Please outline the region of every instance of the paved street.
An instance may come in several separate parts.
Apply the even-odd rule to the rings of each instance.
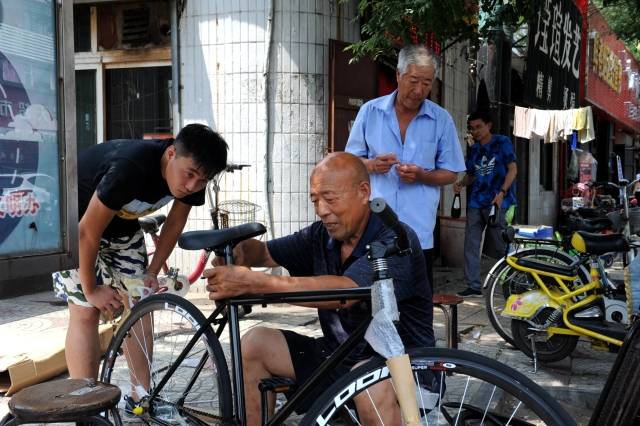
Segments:
[[[460,307],[459,316],[460,348],[485,355],[511,366],[528,376],[554,395],[574,416],[580,424],[586,424],[616,354],[593,350],[587,342],[581,342],[571,357],[559,363],[541,367],[534,375],[530,360],[520,352],[510,348],[493,330],[484,312],[484,298],[467,299]],[[57,305],[51,293],[46,292],[12,299],[0,300],[0,341],[3,347],[40,348],[48,341],[59,341],[63,339],[67,313],[65,307]],[[319,334],[319,329],[314,309],[287,306],[271,306],[267,308],[254,307],[254,312],[242,321],[242,332],[258,325],[290,329],[307,334]],[[438,267],[436,271],[436,293],[454,293],[463,288],[462,270],[454,268]],[[202,311],[210,312],[212,305],[199,283],[192,290],[188,296]],[[439,346],[445,345],[443,317],[439,310],[434,310],[434,327]],[[0,399],[0,416],[7,412],[7,396]],[[226,348],[229,338],[225,335],[222,343]]]

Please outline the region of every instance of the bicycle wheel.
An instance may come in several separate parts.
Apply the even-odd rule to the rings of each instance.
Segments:
[[[579,337],[574,335],[556,334],[548,337],[545,341],[540,341],[534,338],[537,359],[543,362],[554,362],[562,360],[571,354],[578,343]],[[516,347],[529,357],[533,359],[533,353],[529,336],[533,332],[528,329],[533,326],[526,321],[516,320],[512,320],[511,325],[512,334]],[[553,309],[549,308],[543,310],[533,318],[533,322],[540,325],[545,324]]]
[[[506,263],[506,259],[502,257],[492,268],[485,279],[483,287],[485,291],[485,308],[489,319],[496,332],[508,343],[516,348],[511,329],[511,319],[501,315],[506,301],[511,294],[521,293],[538,287],[531,276],[527,274],[512,268]],[[511,255],[518,258],[525,258],[564,265],[570,265],[576,258],[561,250],[541,247],[520,250]],[[588,283],[590,278],[589,271],[582,265],[577,273],[581,284]]]
[[[169,368],[174,364],[193,336],[206,320],[202,313],[189,301],[171,294],[160,294],[144,299],[135,306],[119,328],[111,342],[101,368],[101,381],[119,386],[123,395],[118,407],[120,415],[125,421],[138,420],[145,423],[176,424],[208,424],[232,417],[231,383],[223,350],[211,327],[207,327],[175,371],[153,399],[149,395],[155,391]],[[138,405],[144,407],[144,412],[134,414],[134,409]]]
[[[467,425],[542,424],[567,426],[576,424],[559,404],[540,387],[523,375],[509,367],[494,360],[469,352],[444,348],[420,348],[409,351],[410,361],[419,390],[417,397],[421,412],[423,424],[433,425],[450,424]],[[343,424],[341,419],[350,419],[353,424],[361,424],[361,418],[354,398],[359,400],[361,410],[365,407],[378,418],[377,425],[389,413],[382,410],[381,404],[373,404],[371,394],[379,390],[372,387],[383,382],[393,385],[383,358],[377,357],[351,371],[322,394],[303,419],[301,425],[322,425]],[[386,394],[376,400],[383,403],[390,401]],[[397,418],[383,424],[403,424]],[[397,410],[397,403],[391,399],[393,407]]]

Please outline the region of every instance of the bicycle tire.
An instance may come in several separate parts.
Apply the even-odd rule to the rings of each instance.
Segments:
[[[103,382],[117,385],[121,390],[123,396],[118,406],[120,417],[150,423],[208,424],[232,417],[232,396],[230,378],[223,350],[211,327],[205,328],[202,335],[153,401],[149,400],[144,412],[138,420],[132,410],[133,404],[145,399],[138,388],[135,392],[136,384],[142,386],[147,393],[152,393],[155,387],[164,376],[164,372],[174,363],[193,335],[206,321],[204,315],[189,301],[173,294],[157,294],[140,301],[121,324],[112,340],[102,365],[100,378]],[[137,352],[140,357],[136,365],[129,364],[124,354],[127,349],[132,353]],[[188,382],[195,376],[194,383],[189,387]]]
[[[531,380],[509,367],[496,361],[480,355],[464,351],[445,348],[419,348],[408,351],[414,375],[438,377],[441,384],[444,380],[445,386],[433,393],[437,399],[430,411],[421,409],[423,424],[426,419],[429,424],[440,424],[441,419],[451,424],[477,424],[478,419],[487,424],[503,424],[511,417],[511,424],[522,424],[516,420],[539,421],[549,425],[575,426],[574,421],[558,402]],[[336,423],[338,417],[348,410],[346,415],[354,419],[358,418],[352,401],[354,397],[368,390],[372,386],[388,378],[388,371],[383,358],[376,357],[349,372],[325,391],[310,409],[302,420],[301,425],[327,425]],[[467,398],[470,390],[478,392]],[[424,401],[418,396],[418,402],[424,406]],[[470,423],[460,423],[461,418],[466,420]],[[509,413],[514,406],[514,412]]]
[[[511,319],[500,316],[506,300],[512,293],[512,286],[526,287],[527,275],[510,267],[507,263],[505,258],[501,258],[492,268],[485,279],[483,286],[485,290],[485,308],[489,319],[495,331],[508,343],[517,349],[511,330]],[[561,250],[539,247],[520,250],[510,255],[519,258],[529,258],[546,261],[553,259],[557,264],[570,265],[576,258]],[[578,276],[582,283],[588,283],[590,279],[589,271],[581,265],[578,272]]]
[[[615,361],[589,423],[589,426],[611,426],[634,425],[640,424],[640,400],[637,396],[640,391],[640,371],[637,367],[640,363],[640,323],[636,321],[628,332],[623,345]]]
[[[560,334],[554,334],[545,341],[535,341],[537,359],[543,362],[554,362],[562,360],[571,354],[575,348],[580,336]],[[517,348],[530,358],[533,358],[533,352],[531,348],[531,343],[528,337],[530,324],[526,321],[512,320],[511,324],[513,337]],[[546,312],[551,312],[553,309],[548,309],[535,316],[534,321],[539,324],[544,324],[548,316],[543,314]]]

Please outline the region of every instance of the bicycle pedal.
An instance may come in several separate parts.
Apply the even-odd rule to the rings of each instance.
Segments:
[[[297,387],[297,383],[293,379],[282,377],[272,377],[270,378],[265,378],[260,380],[259,387],[260,392],[269,392],[282,393],[286,392],[295,391]]]

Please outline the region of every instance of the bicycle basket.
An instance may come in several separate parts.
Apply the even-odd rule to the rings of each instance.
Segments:
[[[640,235],[640,207],[629,208],[629,224],[630,234],[632,235],[637,234],[635,235]]]
[[[225,228],[256,221],[256,212],[262,208],[259,205],[245,200],[227,200],[219,203],[220,223],[221,227]]]

